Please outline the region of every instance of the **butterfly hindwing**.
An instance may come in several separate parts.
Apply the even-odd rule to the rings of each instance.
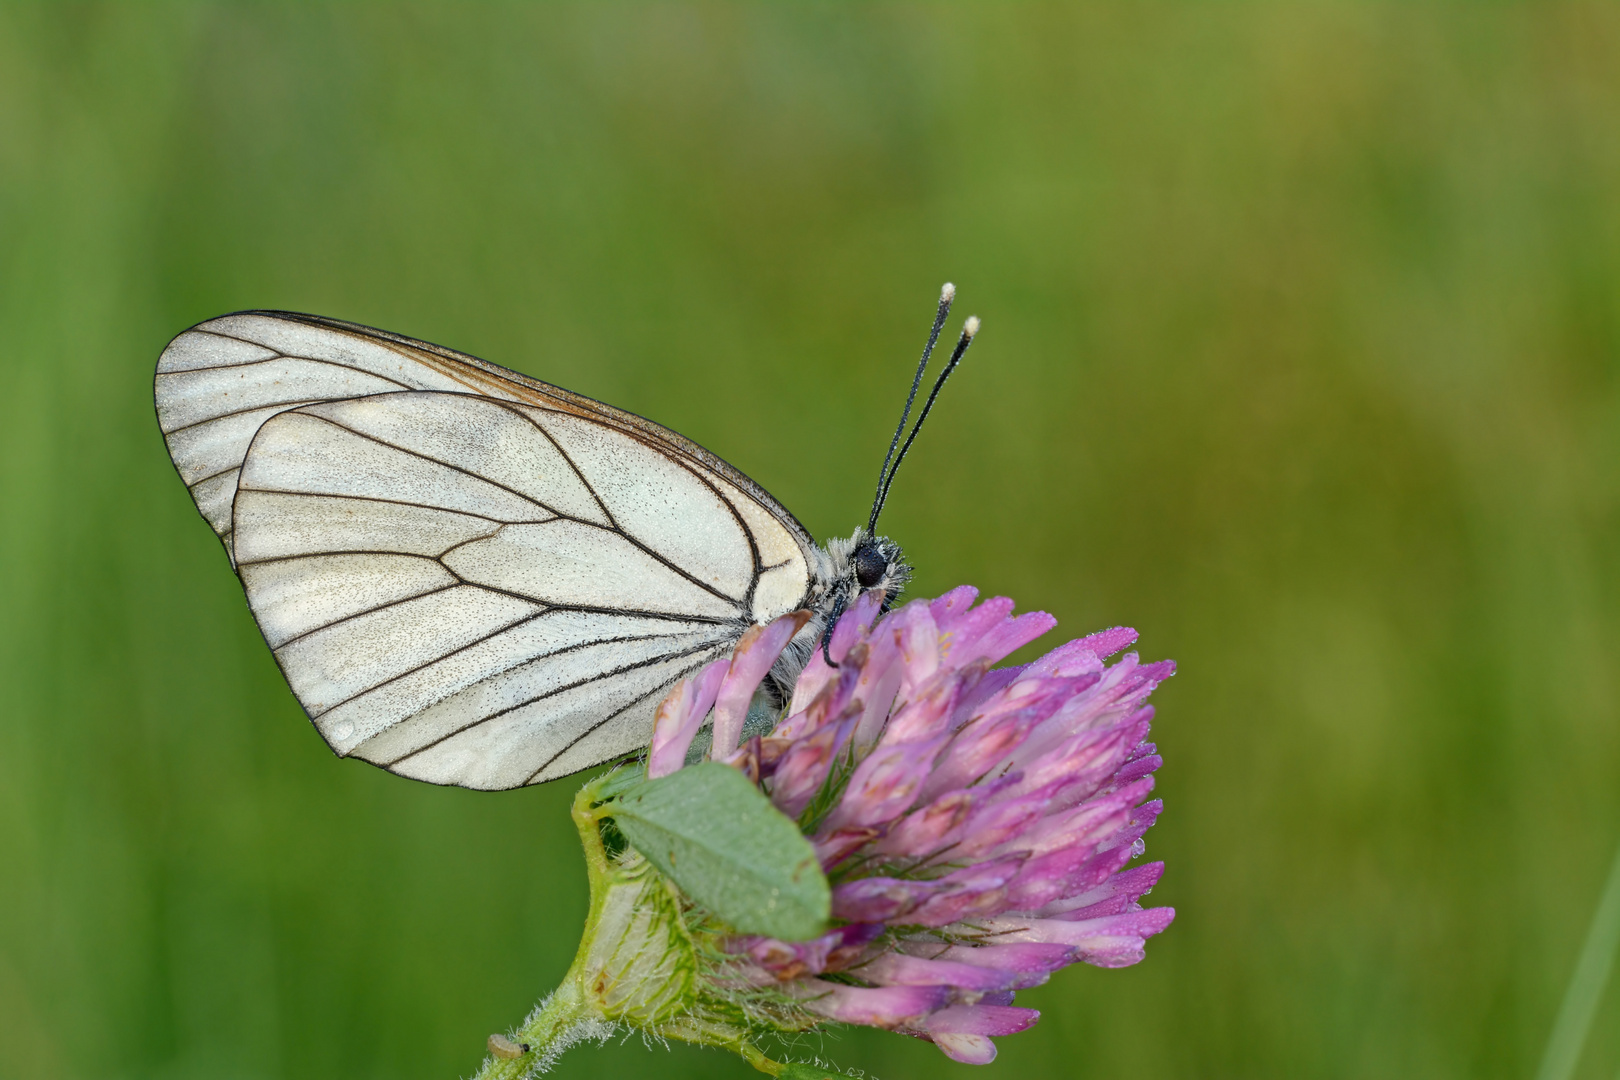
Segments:
[[[332,748],[415,778],[479,788],[508,788],[565,775],[645,746],[655,706],[673,682],[730,649],[743,630],[802,604],[808,587],[810,541],[796,521],[738,471],[656,424],[435,346],[304,316],[252,313],[211,321],[176,339],[158,366],[158,414],[177,466],[205,517],[227,545],[262,630],[298,699]]]

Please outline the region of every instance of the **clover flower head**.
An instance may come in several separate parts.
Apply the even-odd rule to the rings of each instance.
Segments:
[[[827,647],[804,668],[783,722],[739,745],[745,713],[758,685],[803,621],[791,615],[748,634],[729,661],[717,661],[671,693],[658,717],[649,758],[649,776],[668,775],[684,766],[693,739],[712,710],[712,757],[744,770],[809,838],[832,887],[833,930],[806,942],[737,935],[725,943],[754,984],[774,987],[826,1019],[888,1028],[931,1040],[954,1060],[984,1064],[996,1056],[992,1038],[1029,1028],[1039,1013],[1012,1005],[1014,994],[1073,962],[1120,968],[1143,959],[1145,940],[1170,925],[1174,909],[1139,904],[1163,872],[1162,862],[1129,867],[1162,805],[1149,797],[1160,758],[1147,738],[1153,710],[1145,698],[1174,668],[1168,661],[1143,665],[1133,653],[1109,667],[1103,661],[1135,641],[1135,631],[1119,627],[1070,642],[1025,666],[993,666],[1056,623],[1044,612],[1012,616],[1012,601],[998,598],[975,605],[976,590],[966,587],[880,615],[877,595],[868,594],[838,621]]]
[[[1013,603],[964,587],[884,613],[878,594],[866,594],[836,622],[825,646],[800,672],[789,705],[770,709],[760,685],[810,618],[800,611],[747,631],[733,653],[676,684],[659,707],[644,769],[623,769],[587,783],[573,805],[592,880],[592,905],[580,951],[562,984],[511,1037],[492,1036],[483,1078],[532,1077],[573,1041],[602,1037],[616,1026],[733,1050],[764,1072],[791,1080],[841,1075],[768,1059],[753,1043],[761,1034],[805,1031],[830,1022],[869,1025],[927,1039],[957,1062],[987,1063],[996,1057],[994,1039],[1031,1027],[1039,1013],[1014,1004],[1014,995],[1073,962],[1118,968],[1143,960],[1146,939],[1167,928],[1175,912],[1140,904],[1162,874],[1163,863],[1134,864],[1162,805],[1150,797],[1160,759],[1149,737],[1151,691],[1174,670],[1170,661],[1142,664],[1134,653],[1104,663],[1136,640],[1136,631],[1117,627],[1066,643],[1027,665],[994,666],[1054,627],[1045,613],[1012,614]],[[728,828],[731,840],[796,850],[755,893],[775,916],[725,917],[747,873],[695,871],[692,860],[725,860],[714,837]],[[797,908],[793,934],[778,928],[796,888],[816,901]],[[726,806],[752,823],[726,825]]]

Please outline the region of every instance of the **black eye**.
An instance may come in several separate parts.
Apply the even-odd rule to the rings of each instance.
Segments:
[[[854,551],[853,558],[856,578],[861,588],[872,588],[880,581],[888,568],[890,562],[878,549],[875,545],[863,544]]]

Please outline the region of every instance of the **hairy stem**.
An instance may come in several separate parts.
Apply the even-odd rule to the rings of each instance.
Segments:
[[[571,814],[582,841],[590,886],[590,905],[580,944],[573,962],[558,988],[548,996],[506,1040],[522,1051],[516,1058],[488,1057],[475,1080],[521,1080],[545,1071],[566,1048],[585,1038],[605,1037],[612,1026],[586,992],[584,981],[587,963],[607,894],[611,869],[598,829],[598,815],[593,811],[599,781],[583,786],[572,804]]]
[[[611,774],[588,783],[574,799],[570,812],[580,836],[590,885],[590,904],[579,948],[563,981],[514,1032],[491,1038],[494,1055],[486,1059],[475,1080],[523,1080],[547,1071],[560,1054],[580,1041],[605,1039],[620,1023],[652,1034],[736,1052],[761,1072],[778,1077],[792,1067],[769,1059],[748,1040],[745,1029],[697,1005],[703,992],[697,967],[699,946],[685,920],[679,894],[640,857],[613,859],[604,847],[600,822],[611,813],[601,799],[615,777]]]

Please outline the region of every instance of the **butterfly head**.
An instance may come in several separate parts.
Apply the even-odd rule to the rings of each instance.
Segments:
[[[845,608],[866,592],[880,591],[883,595],[882,609],[886,611],[900,594],[911,575],[911,568],[904,562],[901,547],[888,538],[858,530],[852,537],[832,541],[828,546],[831,563],[832,587],[829,591],[829,603],[840,601]]]

